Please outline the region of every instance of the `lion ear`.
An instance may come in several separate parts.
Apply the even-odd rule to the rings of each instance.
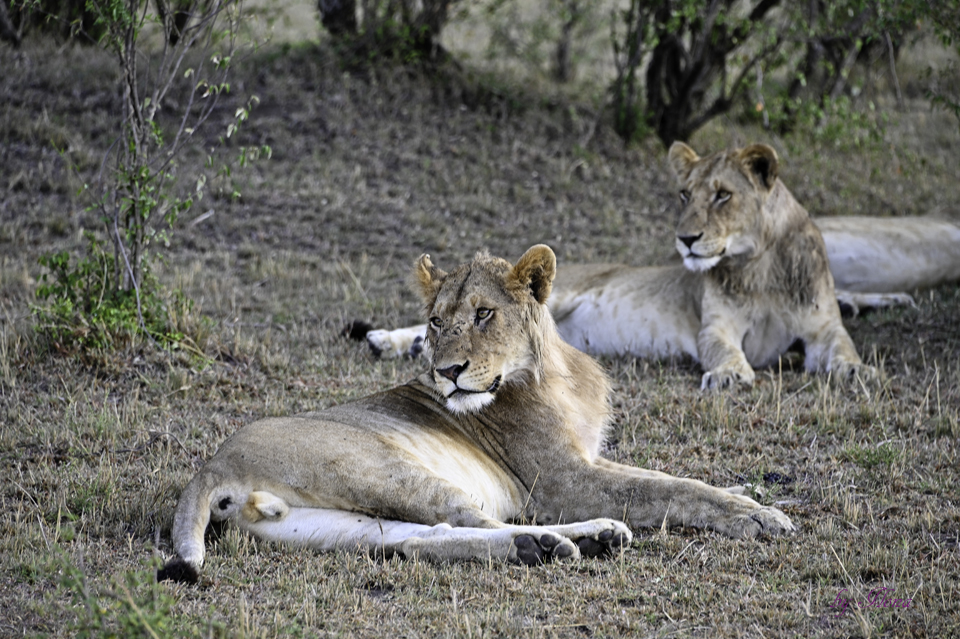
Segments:
[[[448,274],[432,264],[429,254],[423,254],[415,261],[413,282],[416,294],[417,292],[425,304],[432,307],[443,281]]]
[[[685,182],[692,170],[694,164],[700,159],[696,152],[689,146],[682,142],[677,141],[672,144],[668,153],[668,161],[673,171],[678,182]]]
[[[552,291],[552,283],[556,273],[556,256],[550,247],[542,244],[530,247],[517,262],[507,277],[508,285],[512,288],[529,290],[538,303],[544,304]]]
[[[763,144],[754,144],[739,150],[739,157],[741,161],[760,181],[769,191],[774,185],[778,176],[779,162],[776,151],[770,146]]]

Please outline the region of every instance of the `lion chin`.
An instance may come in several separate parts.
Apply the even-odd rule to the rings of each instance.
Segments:
[[[446,407],[453,412],[460,415],[477,413],[494,401],[496,392],[500,387],[503,376],[499,374],[486,389],[481,391],[462,387],[458,384],[439,376],[433,376],[438,389],[445,398]]]
[[[684,267],[693,272],[706,272],[710,270],[720,262],[723,256],[704,257],[695,255],[690,255],[683,258]]]
[[[470,392],[457,389],[450,395],[446,397],[446,407],[452,412],[459,415],[478,413],[485,407],[493,403],[495,396],[492,392]]]

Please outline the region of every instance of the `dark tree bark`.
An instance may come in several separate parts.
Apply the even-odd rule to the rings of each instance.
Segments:
[[[320,13],[322,26],[333,36],[356,35],[358,28],[356,0],[318,0],[318,9]]]
[[[554,78],[557,82],[566,83],[573,79],[573,69],[571,61],[571,51],[573,32],[583,13],[578,0],[565,0],[565,13],[555,53],[555,59],[553,73]]]
[[[774,50],[775,46],[762,47],[743,65],[737,76],[728,82],[729,60],[756,31],[772,9],[779,5],[779,0],[760,0],[745,19],[733,23],[717,19],[722,15],[729,15],[733,0],[710,0],[706,7],[691,20],[674,18],[672,1],[666,0],[659,5],[654,21],[657,45],[653,49],[646,76],[647,118],[650,125],[667,147],[675,140],[685,140],[707,121],[727,111],[745,88],[745,79],[750,70]]]
[[[786,106],[787,117],[781,127],[784,131],[792,127],[798,100],[812,100],[822,107],[828,99],[837,99],[846,88],[848,75],[853,66],[866,50],[863,43],[869,40],[869,24],[874,16],[873,9],[869,6],[855,15],[844,24],[823,24],[823,16],[827,8],[823,0],[807,0],[804,19],[811,28],[812,35],[805,42],[806,51],[803,62],[791,82],[787,94],[790,99]],[[886,46],[886,42],[878,39],[877,43]]]
[[[449,7],[458,0],[368,0],[363,3],[362,21],[358,16],[356,0],[317,0],[323,27],[335,38],[342,39],[359,59],[396,56],[403,60],[418,59],[435,59],[445,54],[439,43],[440,34],[449,17]]]
[[[209,5],[203,0],[173,0],[169,2],[165,0],[155,0],[157,13],[166,30],[169,44],[176,45],[187,26],[199,3],[203,1],[204,7]]]
[[[7,5],[7,0],[0,0],[0,40],[11,42],[15,46],[19,46],[21,39],[19,31],[14,26],[9,16]]]

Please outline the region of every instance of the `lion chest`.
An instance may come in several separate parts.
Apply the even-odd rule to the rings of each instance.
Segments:
[[[719,323],[725,324],[723,332],[735,340],[752,367],[759,368],[775,364],[780,356],[798,339],[802,339],[805,333],[804,326],[812,312],[817,312],[818,291],[823,288],[822,277],[815,276],[815,252],[812,248],[801,251],[803,258],[788,259],[781,253],[771,252],[745,266],[734,263],[726,264],[710,273],[704,290],[703,307],[703,325]]]
[[[776,362],[779,356],[787,350],[797,338],[797,332],[787,317],[781,313],[761,311],[749,315],[746,324],[747,329],[743,336],[742,347],[744,354],[751,365],[756,368],[768,366]]]
[[[428,431],[412,429],[408,431],[398,430],[380,434],[383,440],[401,450],[419,465],[463,492],[486,514],[498,520],[505,521],[513,518],[518,514],[522,505],[522,498],[514,481],[487,453],[464,437],[440,431]]]

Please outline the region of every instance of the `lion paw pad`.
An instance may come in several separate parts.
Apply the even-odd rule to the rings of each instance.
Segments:
[[[543,564],[553,559],[565,559],[574,557],[579,555],[577,547],[570,541],[558,535],[551,533],[543,533],[538,540],[534,534],[521,534],[514,538],[514,544],[516,548],[516,559],[518,563],[530,566]]]

